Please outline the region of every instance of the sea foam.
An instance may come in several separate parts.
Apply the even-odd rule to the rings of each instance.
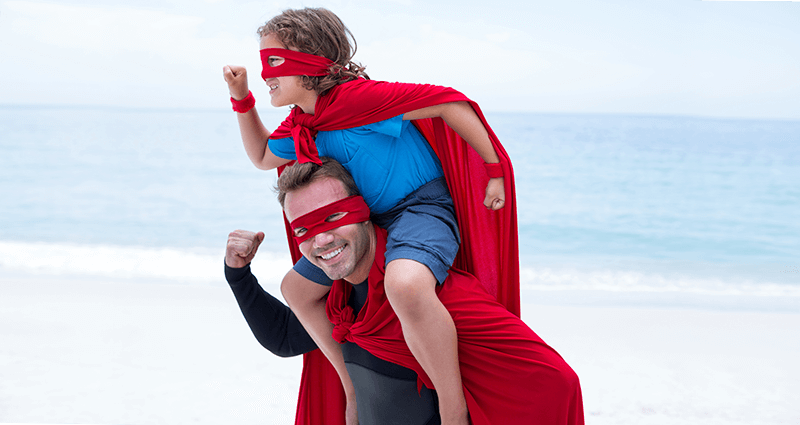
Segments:
[[[759,281],[748,279],[728,279],[675,274],[667,275],[656,272],[650,272],[627,270],[593,270],[589,271],[579,270],[545,268],[521,268],[521,285],[523,289],[542,291],[559,291],[568,290],[643,293],[664,292],[703,295],[774,297],[796,297],[800,301],[800,285],[795,285],[777,282]]]
[[[105,245],[87,245],[46,243],[0,242],[0,271],[45,275],[86,276],[115,279],[133,279],[146,283],[147,281],[209,284],[224,282],[223,263],[225,254],[224,250],[163,248]],[[262,281],[278,281],[292,265],[289,255],[267,251],[259,252],[253,263],[253,267]]]

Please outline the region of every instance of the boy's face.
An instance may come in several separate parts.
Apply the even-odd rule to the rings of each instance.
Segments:
[[[317,96],[314,91],[303,87],[301,77],[297,76],[282,76],[284,77],[268,78],[264,81],[270,90],[271,104],[275,107],[297,105],[306,113],[313,114]],[[260,45],[260,49],[273,48],[288,49],[273,34],[269,34],[261,38]],[[284,62],[284,58],[277,56],[270,56],[268,63],[272,66],[277,66]]]

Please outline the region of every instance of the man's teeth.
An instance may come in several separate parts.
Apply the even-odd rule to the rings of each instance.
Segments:
[[[274,90],[277,89],[278,85],[274,85],[270,86],[270,89]]]
[[[322,255],[321,256],[324,260],[328,260],[339,254],[344,248],[345,247],[341,247],[336,250],[328,254]]]

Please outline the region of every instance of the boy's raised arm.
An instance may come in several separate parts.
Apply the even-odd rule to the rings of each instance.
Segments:
[[[245,150],[251,161],[257,168],[265,170],[276,168],[289,162],[289,160],[278,157],[269,150],[268,139],[271,134],[262,123],[255,107],[244,113],[236,113]],[[236,100],[244,99],[249,94],[246,69],[240,66],[226,65],[223,69],[224,79],[228,84],[231,97]]]

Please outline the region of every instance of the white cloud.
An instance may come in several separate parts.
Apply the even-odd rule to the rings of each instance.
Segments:
[[[403,36],[378,39],[360,45],[357,59],[365,61],[373,78],[384,80],[436,84],[454,87],[480,103],[494,95],[520,93],[518,89],[548,65],[534,53],[513,43],[514,37],[510,31],[503,33],[485,33],[474,31],[466,33],[459,33],[445,27],[421,23],[412,23]],[[503,105],[491,105],[501,109]]]
[[[487,34],[486,37],[490,42],[499,43],[501,43],[509,41],[512,37],[511,32],[507,31],[506,31],[499,33]]]
[[[12,12],[10,28],[16,34],[47,46],[104,54],[144,53],[174,60],[178,58],[189,58],[193,55],[241,46],[243,41],[228,34],[217,34],[212,38],[203,36],[200,26],[206,22],[206,18],[199,16],[173,14],[158,10],[139,9],[125,6],[91,6],[19,1],[9,1],[4,4]],[[254,37],[248,41],[254,42]]]
[[[178,38],[188,39],[187,34],[193,33],[203,21],[201,17],[172,15],[161,11],[135,9],[127,7],[96,7],[17,1],[10,1],[5,4],[16,15],[11,23],[11,29],[20,35],[32,38],[42,43],[63,48],[74,48],[107,53],[111,51],[145,51],[149,52],[162,50],[166,40]]]
[[[31,37],[45,44],[61,47],[77,48],[107,53],[113,50],[150,51],[154,49],[159,50],[167,36],[171,37],[193,31],[204,19],[198,17],[171,15],[163,12],[135,9],[124,7],[95,7],[14,1],[5,3],[9,9],[19,14],[11,24],[12,30],[21,35]]]
[[[207,106],[217,103],[208,101],[218,97],[224,100],[227,92],[221,76],[221,67],[230,62],[253,66],[257,64],[256,40],[253,26],[250,31],[234,34],[215,28],[213,33],[206,34],[207,19],[201,16],[122,6],[90,6],[21,1],[4,2],[4,24],[0,31],[4,38],[12,38],[16,43],[0,46],[0,53],[6,63],[25,68],[26,87],[6,89],[5,101],[17,99],[35,99],[52,103],[94,103],[133,106]],[[15,71],[0,68],[0,77],[7,81],[14,79]]]
[[[665,1],[642,3],[625,0],[611,2],[626,8],[608,8],[609,4],[583,1],[578,8],[556,2],[522,4],[508,0],[498,0],[491,5],[474,2],[437,2],[423,5],[414,0],[330,0],[325,3],[345,21],[360,42],[356,60],[364,62],[373,79],[440,84],[457,88],[489,110],[677,113],[789,117],[797,115],[798,76],[796,11],[762,3],[748,8],[719,5],[713,8],[690,2],[676,6]],[[227,63],[247,65],[256,96],[266,96],[257,89],[259,64],[255,28],[286,7],[304,7],[303,0],[181,0],[124,2],[120,0],[0,0],[0,54],[4,67],[0,67],[0,103],[93,103],[132,106],[224,107],[227,93],[220,69]]]

